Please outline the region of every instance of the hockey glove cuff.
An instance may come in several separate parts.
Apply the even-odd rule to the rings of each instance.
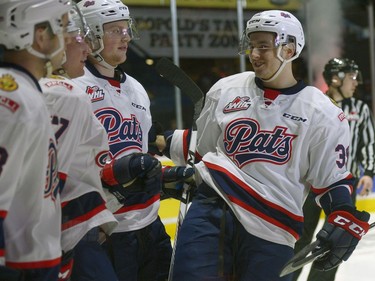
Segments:
[[[147,173],[153,169],[158,165],[159,161],[155,158],[148,154],[139,153],[135,153],[123,157],[119,159],[114,159],[109,163],[105,165],[102,171],[101,177],[103,182],[110,186],[121,185],[125,187],[133,183],[136,178],[140,178],[144,177]]]

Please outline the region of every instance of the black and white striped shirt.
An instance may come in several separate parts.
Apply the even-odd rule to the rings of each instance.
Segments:
[[[349,123],[351,136],[351,144],[349,149],[350,151],[348,159],[348,169],[355,177],[359,178],[361,174],[360,166],[362,166],[364,170],[364,174],[373,177],[375,173],[375,132],[374,121],[369,106],[364,101],[352,97],[337,102],[342,109]]]

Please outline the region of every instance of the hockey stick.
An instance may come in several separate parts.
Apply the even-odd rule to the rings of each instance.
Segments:
[[[188,153],[187,166],[194,167],[196,145],[197,133],[196,121],[199,116],[203,106],[204,93],[184,71],[167,58],[163,57],[158,62],[156,65],[156,71],[164,78],[172,84],[178,87],[182,93],[188,96],[194,104],[194,110],[192,127],[190,140]],[[174,259],[178,234],[181,225],[188,210],[190,200],[191,192],[189,184],[184,184],[184,187],[180,204],[176,227],[173,250],[171,260],[168,281],[172,281],[173,268],[174,264]]]
[[[279,276],[282,277],[291,273],[301,268],[305,265],[316,260],[318,258],[330,251],[330,246],[328,245],[320,245],[320,241],[316,239],[316,241],[305,247],[300,251],[292,258],[289,261],[283,268]],[[369,229],[373,228],[375,226],[375,222],[374,222],[370,224],[370,228]],[[310,251],[312,253],[309,255]]]

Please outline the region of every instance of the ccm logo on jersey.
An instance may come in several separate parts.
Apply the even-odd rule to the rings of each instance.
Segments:
[[[247,110],[251,105],[250,98],[248,97],[241,97],[237,96],[236,98],[224,107],[223,113],[227,113],[236,111]]]
[[[104,99],[104,91],[97,86],[92,86],[94,87],[88,86],[87,85],[86,92],[89,96],[91,100],[91,102],[94,102],[99,101]]]
[[[308,120],[305,118],[293,115],[288,113],[284,113],[283,116],[283,117],[296,121],[305,122]]]

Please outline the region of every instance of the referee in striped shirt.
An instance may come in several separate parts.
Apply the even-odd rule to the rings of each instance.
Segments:
[[[363,101],[353,97],[355,91],[357,87],[362,81],[361,73],[355,61],[345,58],[332,58],[325,66],[323,74],[325,81],[329,87],[326,94],[338,104],[342,109],[348,121],[352,138],[348,158],[347,165],[348,169],[356,179],[353,189],[352,197],[354,204],[358,187],[360,195],[367,196],[371,192],[373,185],[373,179],[375,167],[375,138],[374,121],[369,106]],[[297,242],[295,246],[295,253],[299,252],[303,247],[311,243],[321,212],[321,208],[317,206],[310,192],[303,209],[305,222],[302,237]],[[334,281],[337,270],[337,267],[329,271],[319,271],[312,267],[309,274],[307,281]],[[293,281],[297,280],[302,270],[294,272]]]

